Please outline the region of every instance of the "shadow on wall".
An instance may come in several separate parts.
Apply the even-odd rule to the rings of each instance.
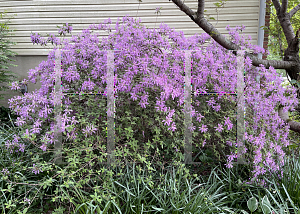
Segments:
[[[14,57],[10,57],[10,59],[15,60],[17,61],[10,61],[11,64],[17,65],[17,67],[10,66],[7,70],[12,72],[17,76],[16,80],[21,81],[25,79],[25,78],[28,79],[28,73],[30,69],[35,69],[42,61],[46,61],[47,60],[47,56],[23,56],[19,55]],[[8,89],[5,90],[7,91],[1,91],[1,94],[3,94],[4,98],[3,100],[0,100],[0,106],[3,106],[7,108],[9,107],[8,102],[8,100],[15,96],[22,96],[21,90],[20,92]],[[38,80],[35,85],[33,82],[32,84],[29,80],[29,84],[27,85],[27,89],[29,93],[41,87],[41,84]]]

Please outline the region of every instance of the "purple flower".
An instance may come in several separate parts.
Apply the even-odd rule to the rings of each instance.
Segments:
[[[19,148],[20,146],[19,151],[24,152],[25,148],[25,144],[19,144]]]
[[[19,117],[18,117],[15,123],[17,126],[21,126],[26,123],[23,116]]]
[[[14,82],[12,82],[10,87],[12,91],[13,90],[20,90],[21,89],[18,82],[16,81]]]
[[[69,23],[67,23],[63,25],[64,26],[60,28],[58,32],[59,32],[60,36],[61,35],[63,34],[65,37],[66,32],[70,33],[71,32],[73,28],[72,27],[67,24]]]
[[[141,101],[145,101],[144,102],[148,100],[148,96],[149,95],[145,94],[141,96]]]
[[[259,154],[256,154],[254,161],[255,165],[257,163],[260,163],[262,159],[261,154],[262,153],[257,153]]]
[[[215,102],[215,101],[213,97],[208,101],[205,102],[209,103],[207,104],[211,106],[216,103]]]
[[[1,171],[3,174],[4,177],[6,174],[9,174],[9,172],[7,168],[5,168]]]
[[[231,141],[227,141],[227,143],[230,147],[231,146],[233,145]]]
[[[45,143],[43,145],[38,148],[40,148],[44,151],[46,151],[47,147]]]
[[[96,133],[94,132],[98,129],[92,126],[94,125],[89,125],[85,128],[87,129],[83,129],[83,133],[87,133],[85,135],[87,138],[87,134]]]
[[[194,126],[189,127],[187,128],[193,132],[194,131],[196,127]]]
[[[201,122],[201,118],[205,117],[203,116],[199,113],[199,116],[197,116],[197,120],[200,122]]]
[[[36,174],[40,174],[39,173],[44,171],[40,170],[37,166],[36,167],[34,163],[33,166],[32,172]]]
[[[60,44],[59,39],[55,37],[55,36],[53,33],[51,34],[50,35],[48,38],[47,42],[51,42],[52,44],[53,46],[53,44],[58,45]]]
[[[89,81],[84,81],[83,85],[82,83],[82,89],[81,87],[82,92],[84,89],[85,91],[87,87],[88,89],[89,90],[93,90],[95,85],[96,84],[91,81],[90,81],[90,77],[89,80]]]
[[[199,130],[200,131],[203,133],[207,131],[209,129],[205,127],[207,127],[207,126],[203,124],[202,125],[201,129],[200,127]]]
[[[159,107],[155,107],[157,110],[162,111],[164,106],[164,102],[166,101],[156,101],[156,105]]]
[[[150,104],[149,103],[144,101],[145,102],[141,102],[138,104],[140,104],[142,108],[146,108],[146,104]]]
[[[155,9],[155,13],[157,13],[157,14],[161,12],[159,11],[163,8],[162,7],[158,7]]]
[[[67,72],[65,77],[68,82],[79,80],[80,76],[78,72],[76,70],[75,72],[76,68],[75,66],[72,66],[68,68],[68,72]]]
[[[222,125],[220,124],[218,124],[218,127],[213,127],[216,128],[217,131],[220,132],[223,130]]]
[[[173,132],[177,129],[175,123],[173,121],[171,128],[168,128],[168,130],[172,130]]]
[[[42,122],[41,120],[40,122],[39,118],[34,124],[33,127],[40,127]]]
[[[221,105],[216,105],[218,106],[212,106],[212,107],[217,113],[219,111],[221,107],[219,106]]]
[[[40,133],[40,130],[43,130],[40,128],[33,127],[35,128],[31,129],[31,130],[33,134],[36,133]]]
[[[26,198],[24,199],[24,203],[26,203],[30,204],[30,199]]]
[[[165,121],[164,119],[163,122],[165,122],[165,126],[167,123],[168,127],[172,121],[173,120],[169,117],[167,117]]]
[[[178,152],[178,149],[175,147],[177,146],[173,147],[177,150],[175,151]]]
[[[36,33],[35,34],[31,34],[31,40],[33,44],[37,43],[37,44],[41,42],[40,34]]]
[[[223,117],[226,119],[224,125],[227,125],[228,126],[228,130],[230,130],[233,126],[233,125],[230,120],[228,116],[227,118]]]
[[[47,40],[45,39],[40,39],[40,45],[45,46],[47,44]]]
[[[233,166],[233,164],[231,162],[224,165],[228,168],[232,168]]]
[[[11,144],[9,140],[8,139],[5,143],[6,148],[9,149],[12,144],[13,146],[12,142]]]

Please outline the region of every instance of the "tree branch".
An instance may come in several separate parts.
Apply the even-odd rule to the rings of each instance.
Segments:
[[[280,13],[281,8],[279,0],[272,0],[272,1],[277,12],[277,15],[281,14]]]
[[[205,1],[206,0],[198,0],[198,4],[197,17],[205,16],[204,15]]]
[[[223,35],[212,25],[207,21],[203,15],[201,17],[197,17],[195,13],[187,6],[180,0],[171,0],[184,12],[201,28],[207,33],[219,44],[223,47],[228,50],[234,50],[234,54],[236,55],[236,51],[241,49],[239,45],[234,44],[233,42],[229,40]],[[294,62],[281,61],[273,60],[265,60],[259,59],[253,55],[245,51],[245,57],[247,56],[252,60],[252,64],[255,66],[259,66],[261,64],[268,68],[271,66],[275,69],[289,69],[296,65]],[[204,0],[198,0],[200,1],[198,2],[202,1]],[[277,0],[272,0],[275,1],[279,1]],[[199,11],[199,6],[198,9]]]
[[[180,1],[182,0],[172,0],[174,4],[178,6],[180,10],[181,10],[187,14],[192,20],[196,19],[197,17],[196,13],[187,6],[182,2]]]
[[[238,45],[235,44],[222,35],[216,28],[207,21],[203,15],[199,17],[197,17],[196,13],[193,11],[187,6],[179,0],[172,0],[174,4],[175,4],[184,12],[200,27],[207,33],[217,42],[225,48],[229,50],[238,50],[240,49]],[[202,1],[204,0],[200,0],[198,1]]]
[[[279,11],[283,14],[286,13],[288,5],[288,1],[286,0],[282,0],[281,11]]]
[[[289,17],[291,18],[300,8],[300,4],[299,4],[293,8],[289,13]]]
[[[300,123],[296,121],[292,121],[289,117],[288,112],[289,111],[283,112],[283,107],[281,107],[280,109],[279,107],[278,113],[279,117],[283,120],[290,125],[290,130],[300,133]]]
[[[245,57],[248,56],[252,61],[252,65],[257,66],[257,68],[260,64],[264,65],[267,69],[271,66],[275,69],[293,69],[291,68],[297,65],[297,63],[295,62],[290,61],[274,60],[266,60],[260,59],[255,56],[254,55],[247,52],[245,52]]]

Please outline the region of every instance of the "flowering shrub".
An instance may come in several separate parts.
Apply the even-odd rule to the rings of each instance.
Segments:
[[[156,163],[165,162],[164,156],[171,155],[175,164],[183,160],[184,144],[183,108],[184,100],[184,50],[195,50],[191,55],[193,88],[196,104],[199,108],[192,106],[193,128],[194,146],[213,146],[215,152],[222,151],[227,145],[228,154],[223,154],[223,158],[227,156],[227,167],[231,167],[235,157],[234,131],[235,115],[234,105],[237,101],[236,96],[218,96],[216,101],[213,96],[207,101],[201,93],[209,91],[226,92],[234,92],[237,84],[236,73],[236,56],[213,41],[205,50],[201,45],[211,37],[207,34],[196,35],[186,40],[182,32],[177,33],[163,23],[158,30],[147,29],[139,21],[124,16],[122,26],[118,20],[114,32],[100,42],[96,35],[92,35],[93,30],[107,30],[111,32],[110,19],[99,25],[93,24],[80,35],[73,36],[70,42],[76,43],[70,45],[68,41],[60,42],[53,34],[47,40],[41,38],[39,34],[31,34],[32,42],[44,45],[49,41],[57,46],[49,53],[48,60],[41,63],[38,68],[29,71],[29,80],[22,81],[36,83],[38,76],[42,84],[41,89],[9,100],[10,106],[19,116],[16,123],[24,129],[23,137],[37,144],[44,153],[53,148],[54,124],[53,106],[57,104],[53,88],[55,77],[54,72],[55,52],[61,44],[62,56],[62,93],[81,92],[85,94],[73,95],[62,94],[62,131],[67,138],[64,147],[64,153],[69,165],[69,174],[80,166],[89,164],[91,168],[95,163],[100,163],[106,160],[105,143],[106,123],[105,98],[87,94],[90,92],[107,94],[106,70],[107,50],[115,49],[115,65],[116,123],[116,143],[115,156],[147,163],[151,170],[150,161],[157,157]],[[280,105],[284,106],[284,111],[295,107],[297,101],[294,88],[284,88],[280,86],[280,78],[272,67],[266,69],[262,66],[255,69],[251,67],[251,59],[245,58],[246,84],[245,94],[248,113],[253,110],[257,114],[246,117],[246,147],[239,156],[244,153],[253,164],[253,179],[265,173],[265,164],[269,164],[275,172],[283,162],[284,153],[281,149],[289,144],[287,140],[288,126],[277,116],[276,111]],[[244,49],[253,49],[256,54],[265,50],[251,44],[238,34],[238,30],[244,30],[246,27],[227,28],[233,42],[240,45]],[[71,32],[72,28],[68,23],[59,30],[60,35]],[[256,82],[255,77],[259,71],[265,80],[262,84]],[[22,152],[25,145],[19,145],[16,137],[13,144],[16,152],[22,147]],[[18,83],[11,83],[11,90],[19,89]],[[228,136],[216,143],[216,139],[222,136]],[[34,165],[34,173],[41,171]],[[82,173],[88,173],[88,169],[83,167]],[[210,106],[202,110],[204,104]],[[257,108],[254,104],[260,100]],[[172,45],[167,39],[173,40]],[[117,164],[122,161],[117,158]],[[213,130],[216,136],[212,137]]]

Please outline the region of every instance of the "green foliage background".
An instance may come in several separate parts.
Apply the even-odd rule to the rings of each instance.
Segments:
[[[7,57],[14,57],[17,53],[10,50],[9,49],[11,45],[15,45],[16,43],[15,42],[11,42],[7,37],[13,30],[9,30],[8,22],[9,24],[10,22],[9,20],[4,22],[3,21],[3,16],[4,16],[6,12],[5,11],[1,13],[0,14],[1,19],[0,24],[1,29],[0,34],[0,91],[7,91],[5,90],[10,88],[5,84],[11,81],[15,81],[16,77],[11,71],[7,71],[8,67],[8,66],[12,66],[16,67],[18,65],[14,65],[7,62],[10,61],[17,61],[15,60],[10,59]],[[0,94],[0,100],[5,98]]]
[[[270,51],[270,55],[283,58],[284,51],[288,46],[286,39],[279,21],[277,17],[276,9],[275,8],[273,4],[274,3],[270,3],[270,20],[269,33],[269,37],[268,50]],[[300,28],[300,15],[299,11],[297,11],[290,20],[293,28],[295,32]],[[298,0],[288,0],[288,5],[287,12],[289,12],[296,6],[300,3],[300,1]],[[282,3],[282,0],[280,0],[280,3]]]

